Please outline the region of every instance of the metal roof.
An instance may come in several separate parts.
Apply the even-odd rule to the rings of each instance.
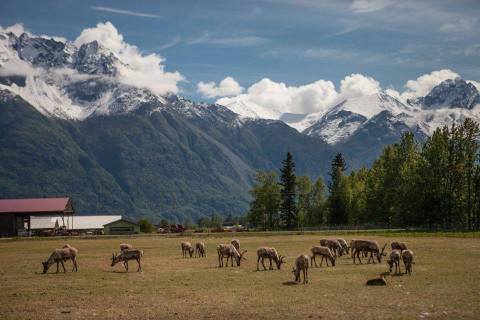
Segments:
[[[99,215],[97,216],[76,216],[65,218],[65,225],[62,219],[62,216],[52,216],[48,217],[42,216],[32,216],[30,220],[32,230],[39,229],[53,229],[55,226],[55,224],[58,220],[58,226],[61,227],[65,226],[68,230],[80,230],[99,229],[103,229],[103,225],[119,220],[123,217],[119,215]]]
[[[139,224],[132,221],[119,217],[121,218],[107,223],[105,224],[104,225],[104,226],[109,225],[115,222],[123,221],[131,224],[139,226],[137,225]]]
[[[66,210],[69,202],[70,198],[66,197],[64,198],[48,198],[26,199],[0,199],[0,213],[20,213],[43,212],[62,212]]]

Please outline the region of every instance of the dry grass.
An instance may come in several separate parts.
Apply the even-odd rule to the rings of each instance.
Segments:
[[[371,265],[353,265],[350,258],[341,258],[335,267],[310,268],[310,283],[306,285],[290,285],[293,278],[290,270],[295,256],[301,253],[309,253],[310,246],[318,244],[321,235],[306,235],[248,236],[240,238],[242,249],[248,249],[247,260],[241,267],[217,268],[216,244],[229,242],[231,235],[202,238],[207,247],[207,257],[202,259],[181,259],[180,241],[187,239],[195,244],[196,237],[152,237],[100,239],[91,240],[69,239],[68,243],[79,249],[79,273],[41,274],[42,267],[40,262],[46,259],[53,249],[62,246],[67,240],[52,240],[0,242],[0,314],[2,319],[79,319],[90,318],[113,319],[201,319],[230,317],[234,319],[309,318],[401,319],[422,318],[478,319],[480,312],[480,242],[478,238],[427,237],[400,237],[394,239],[407,242],[417,255],[413,276],[387,276],[387,287],[365,287],[365,281],[388,270],[386,263]],[[121,265],[110,268],[110,256],[121,242],[128,242],[145,251],[144,273],[136,273],[136,263],[132,261],[129,274],[124,272]],[[256,247],[270,244],[287,257],[287,263],[281,271],[256,271]],[[381,244],[391,242],[393,237],[363,236],[375,239]],[[68,262],[69,272],[72,265]]]

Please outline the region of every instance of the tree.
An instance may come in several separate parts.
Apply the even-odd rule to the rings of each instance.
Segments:
[[[143,233],[152,233],[155,229],[154,225],[146,218],[143,218],[139,220],[138,223],[140,227],[140,231]]]
[[[207,217],[202,217],[198,219],[197,224],[198,226],[202,228],[206,228],[210,226],[210,219]]]
[[[281,193],[281,202],[280,207],[281,217],[286,228],[290,230],[295,228],[298,224],[297,217],[297,213],[295,190],[295,183],[296,179],[295,174],[295,166],[291,152],[287,152],[286,158],[282,162],[281,176],[281,180],[280,185],[282,186]]]
[[[319,226],[326,223],[327,218],[326,195],[325,184],[322,178],[320,176],[315,182],[312,187],[310,199],[311,203],[311,208],[308,216],[307,217],[307,224],[311,226]]]
[[[331,170],[329,174],[331,179],[329,186],[329,192],[330,194],[328,199],[329,209],[329,213],[330,223],[340,225],[345,225],[348,221],[346,191],[346,180],[344,174],[346,167],[346,163],[341,153],[338,153],[333,160],[331,164]]]
[[[307,176],[300,176],[296,178],[297,209],[298,207],[298,223],[297,227],[302,227],[309,222],[309,217],[311,216],[312,208],[312,184],[310,178]]]
[[[250,192],[253,198],[248,215],[248,221],[256,227],[260,227],[266,230],[278,229],[279,223],[280,193],[280,187],[277,181],[277,176],[275,172],[257,172],[255,176],[255,183]]]

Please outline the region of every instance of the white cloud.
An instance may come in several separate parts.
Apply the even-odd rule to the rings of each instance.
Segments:
[[[330,81],[321,80],[302,86],[288,86],[284,83],[279,83],[265,78],[249,87],[246,93],[230,98],[224,98],[217,100],[217,104],[228,105],[239,104],[237,105],[256,106],[254,112],[262,117],[271,118],[276,118],[282,113],[310,113],[325,110],[337,97],[334,84]],[[241,113],[241,109],[236,111]]]
[[[365,76],[361,74],[351,74],[350,76],[346,76],[343,80],[341,80],[340,90],[341,100],[356,97],[375,94],[381,91],[380,83],[374,79],[370,77]]]
[[[350,8],[354,11],[360,13],[367,13],[376,11],[381,10],[393,4],[395,2],[392,0],[354,0],[351,5]]]
[[[461,18],[456,20],[457,21],[443,23],[439,29],[443,32],[450,33],[467,32],[474,29],[477,23],[478,19],[476,18]]]
[[[101,11],[119,14],[125,15],[142,17],[151,18],[163,19],[165,17],[158,15],[153,14],[138,12],[120,9],[110,7],[94,6],[93,6],[89,8],[93,9],[91,10]]]
[[[235,79],[231,77],[227,77],[221,81],[218,85],[213,81],[207,83],[200,81],[197,85],[197,91],[202,94],[202,96],[209,98],[219,97],[223,97],[237,95],[243,92],[243,89]]]
[[[23,27],[25,26],[21,23],[16,23],[16,24],[3,28],[5,27],[0,26],[0,33],[2,32],[7,33],[11,32],[17,36],[17,37],[26,32],[26,33],[30,33]]]
[[[178,72],[168,72],[164,70],[164,60],[160,55],[152,53],[153,54],[143,55],[136,46],[126,43],[122,36],[111,22],[97,24],[95,28],[84,29],[80,35],[74,42],[77,46],[97,40],[103,46],[112,51],[125,65],[117,65],[119,71],[118,80],[128,85],[147,88],[156,93],[162,95],[169,93],[179,93],[178,82],[183,81],[184,77]]]
[[[423,75],[419,77],[415,80],[410,80],[405,84],[406,90],[401,94],[402,100],[424,96],[428,94],[433,88],[442,82],[448,79],[454,79],[460,76],[451,70],[447,69],[441,69],[443,70],[434,71],[428,74]]]
[[[199,44],[204,44],[220,46],[231,47],[243,47],[254,46],[259,45],[264,43],[268,40],[259,36],[249,35],[237,35],[225,37],[214,36],[213,34],[206,33],[196,38],[190,39],[185,42],[190,45]]]

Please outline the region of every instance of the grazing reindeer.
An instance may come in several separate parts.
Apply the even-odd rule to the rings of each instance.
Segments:
[[[220,244],[217,248],[219,267],[224,267],[223,260],[226,256],[227,261],[225,266],[228,267],[228,260],[231,259],[231,265],[233,268],[233,259],[235,259],[238,267],[239,266],[240,266],[242,260],[247,260],[244,256],[244,254],[248,251],[246,250],[245,250],[241,253],[240,254],[233,244]]]
[[[327,247],[331,250],[335,257],[340,256],[342,256],[342,248],[339,242],[339,241],[332,239],[321,239],[320,241],[320,245],[326,247]]]
[[[190,242],[186,241],[182,241],[184,242],[181,242],[182,256],[184,258],[188,257],[187,256],[188,253],[191,259],[194,251],[194,249]]]
[[[380,252],[378,244],[376,241],[364,240],[355,240],[354,244],[354,248],[353,261],[355,265],[357,257],[361,264],[362,262],[360,258],[360,253],[364,251],[370,253],[370,256],[367,262],[368,263],[370,263],[370,259],[373,263],[375,263],[374,258],[374,254],[380,264],[381,262],[381,258],[386,255],[384,252],[385,248],[387,244],[386,243]]]
[[[402,252],[402,259],[404,263],[405,269],[407,274],[411,275],[412,269],[412,264],[416,264],[415,263],[413,260],[414,256],[412,251],[408,249],[407,249]]]
[[[240,250],[240,240],[236,239],[232,239],[234,240],[231,240],[231,244],[235,246],[234,247],[238,250],[236,251]]]
[[[282,255],[278,255],[278,254],[275,248],[271,247],[261,247],[257,249],[257,270],[259,270],[259,264],[260,260],[265,271],[267,269],[266,268],[264,264],[264,259],[269,259],[270,265],[269,270],[273,270],[272,261],[273,260],[276,264],[278,270],[280,270],[283,263],[285,263],[284,258]]]
[[[391,275],[393,267],[395,267],[395,274],[399,274],[401,273],[400,268],[400,262],[401,252],[398,250],[393,250],[390,254],[389,260],[387,260],[387,262],[389,266],[389,271]]]
[[[78,250],[74,248],[69,245],[65,245],[62,249],[55,249],[46,262],[42,262],[43,266],[43,273],[45,274],[51,266],[55,263],[57,264],[57,268],[56,273],[60,272],[59,271],[59,264],[61,264],[65,274],[66,271],[64,263],[68,260],[72,260],[73,266],[72,272],[74,271],[78,271],[78,267],[76,258],[78,253]]]
[[[300,282],[300,271],[304,272],[303,273],[303,279],[304,277],[303,284],[308,283],[308,266],[309,268],[308,256],[304,254],[298,256],[295,261],[295,266],[292,270],[293,275],[294,274],[296,282]]]
[[[133,249],[133,246],[131,244],[123,243],[121,244],[120,245],[120,251]]]
[[[115,266],[116,263],[122,262],[127,272],[129,271],[128,262],[130,260],[136,260],[138,265],[138,267],[137,272],[138,272],[142,271],[141,262],[141,260],[143,256],[143,252],[142,250],[132,249],[122,250],[118,255],[114,253],[112,253],[112,260],[111,267]]]
[[[206,251],[204,242],[197,242],[195,246],[195,256],[196,258],[198,253],[198,257],[205,257],[206,255]]]
[[[349,248],[347,243],[345,239],[341,238],[340,238],[336,240],[340,243],[342,250],[343,248],[343,252],[346,256],[349,252]]]
[[[350,241],[351,258],[354,258],[356,248],[356,244],[358,240],[353,239],[353,240]],[[367,257],[368,256],[368,252],[363,250],[360,247],[361,254],[362,252],[363,257]]]
[[[405,250],[408,250],[408,248],[406,244],[402,242],[392,242],[391,245],[392,250],[400,250],[401,252]]]
[[[315,267],[318,267],[316,261],[316,257],[317,255],[322,257],[322,259],[320,263],[320,267],[322,266],[324,258],[326,262],[329,267],[328,263],[329,259],[333,267],[334,265],[335,267],[335,258],[329,248],[324,246],[315,246],[311,248],[312,257],[311,255],[310,259],[310,263],[313,268],[313,262],[315,262]]]

